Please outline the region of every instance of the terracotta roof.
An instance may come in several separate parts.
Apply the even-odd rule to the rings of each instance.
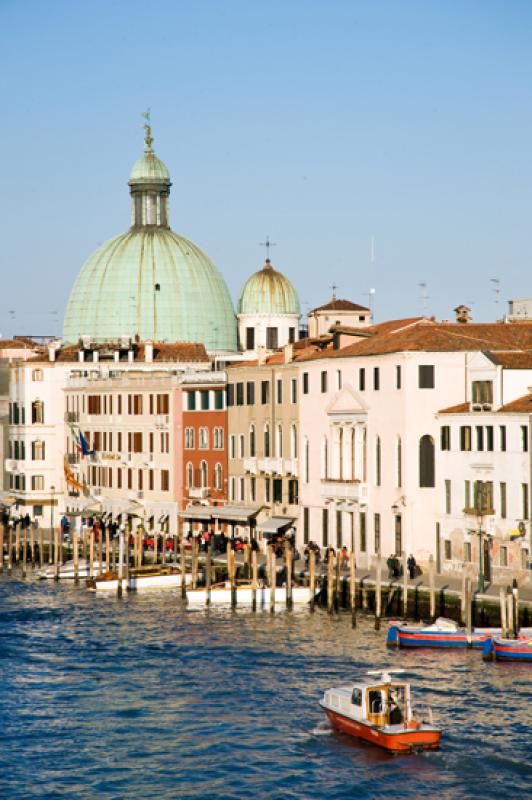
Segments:
[[[441,410],[437,413],[444,414],[448,414],[470,412],[470,405],[467,401]]]
[[[30,339],[26,337],[21,337],[19,338],[2,340],[0,338],[0,350],[5,349],[40,349],[40,345]]]
[[[332,310],[345,311],[365,311],[370,312],[369,308],[352,302],[347,300],[333,297],[330,302],[314,309],[310,313],[314,313],[320,311]]]
[[[440,323],[427,319],[419,318],[409,321],[394,321],[368,328],[374,335],[368,338],[353,342],[342,349],[313,356],[315,358],[331,357],[340,358],[356,355],[368,356],[409,351],[430,352],[444,352],[491,351],[492,356],[497,354],[492,351],[503,351],[516,350],[521,352],[532,351],[532,323]]]
[[[512,412],[521,413],[527,413],[532,414],[532,393],[529,394],[510,402],[501,407],[498,413]]]
[[[209,357],[202,343],[175,342],[173,343],[153,343],[153,362],[201,362],[210,363]],[[125,363],[127,359],[127,349],[121,349],[116,343],[103,343],[92,347],[90,352],[97,350],[100,358],[106,364],[113,359],[113,353],[118,350],[121,356],[121,363]],[[79,345],[69,345],[57,350],[55,361],[79,363],[78,353],[80,349]],[[135,353],[135,363],[145,363],[145,344],[142,342],[138,344],[134,343],[132,347]],[[29,361],[48,362],[48,349]],[[83,363],[90,364],[95,363],[88,354]]]
[[[508,369],[532,369],[532,351],[525,351],[521,352],[517,351],[500,351],[486,353],[494,363]]]

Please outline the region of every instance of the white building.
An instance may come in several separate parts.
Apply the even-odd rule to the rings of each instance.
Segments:
[[[340,327],[355,328],[364,328],[371,325],[371,313],[370,309],[347,300],[338,298],[334,294],[332,299],[326,304],[310,311],[308,315],[308,334],[312,339],[329,334],[332,328]]]

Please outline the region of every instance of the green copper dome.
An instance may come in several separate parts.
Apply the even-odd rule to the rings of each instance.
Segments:
[[[237,351],[236,321],[232,304],[224,279],[218,269],[196,245],[171,230],[168,223],[168,198],[171,184],[167,168],[151,151],[152,138],[150,125],[146,125],[145,155],[134,166],[129,182],[132,199],[132,226],[129,231],[106,242],[86,262],[74,283],[65,314],[63,337],[65,343],[76,343],[81,336],[88,336],[94,341],[113,341],[124,335],[163,342],[181,341],[203,343],[208,351]]]
[[[284,275],[273,268],[269,259],[266,260],[264,267],[250,277],[244,286],[238,302],[238,314],[263,314],[300,315],[300,306],[298,297],[292,284]]]

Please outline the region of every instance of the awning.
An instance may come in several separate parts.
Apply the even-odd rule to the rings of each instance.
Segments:
[[[286,517],[272,516],[257,525],[257,530],[266,534],[275,534],[280,532],[292,525],[295,519],[291,517]]]
[[[0,505],[9,507],[17,503],[17,498],[10,494],[6,492],[0,492]]]
[[[260,511],[262,507],[237,506],[235,505],[217,506],[207,505],[205,506],[191,506],[183,511],[179,512],[179,516],[183,519],[214,521],[212,520],[239,522],[249,523]]]

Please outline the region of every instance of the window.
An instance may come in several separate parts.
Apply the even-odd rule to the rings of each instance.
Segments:
[[[336,373],[336,387],[338,391],[342,388],[342,375],[341,370],[337,370]]]
[[[169,414],[169,394],[157,394],[156,398],[156,402],[157,414]]]
[[[298,479],[290,479],[288,482],[288,500],[289,504],[296,505],[298,504]]]
[[[271,497],[271,482],[270,478],[266,478],[264,482],[264,491],[265,503],[270,503]]]
[[[234,501],[236,497],[235,489],[236,485],[236,480],[233,476],[230,480],[229,485],[229,497],[230,501]]]
[[[208,466],[206,461],[202,460],[200,464],[200,488],[208,488]]]
[[[266,327],[266,345],[267,349],[278,349],[278,327]]]
[[[33,370],[32,371],[32,381],[42,381],[43,379],[43,370],[41,369],[35,369]]]
[[[469,542],[464,542],[464,561],[469,562],[471,562],[471,543]]]
[[[472,381],[472,404],[492,404],[493,400],[493,381]]]
[[[161,491],[169,491],[169,471],[167,470],[161,470]]]
[[[484,514],[491,513],[493,508],[493,483],[490,481],[474,481],[474,508],[477,514]]]
[[[359,371],[359,391],[365,391],[365,368],[360,368]]]
[[[254,350],[255,346],[255,329],[252,327],[246,327],[246,350]]]
[[[132,469],[128,468],[127,471],[127,477],[128,489],[132,489],[133,487],[133,482]]]
[[[451,514],[451,480],[447,479],[445,481],[445,514]]]
[[[309,392],[309,374],[308,372],[304,372],[302,377],[303,389],[303,394],[308,394]]]
[[[32,418],[32,424],[40,424],[44,423],[44,404],[38,400],[33,402],[31,406]]]
[[[381,551],[381,518],[379,513],[374,513],[374,552],[379,555]]]
[[[87,413],[90,415],[99,415],[101,412],[101,395],[89,395],[87,398]],[[133,413],[130,410],[129,413]]]
[[[528,452],[528,430],[527,426],[521,426],[521,447],[523,452]]]
[[[281,478],[273,478],[273,503],[283,503],[282,490],[282,484],[283,482]]]
[[[264,457],[270,457],[270,429],[267,423],[264,428]]]
[[[208,449],[209,445],[209,436],[208,427],[203,426],[199,428],[199,449]]]
[[[186,393],[187,399],[187,410],[196,410],[196,392],[194,391],[190,391]],[[230,387],[228,385],[228,392]],[[232,384],[230,388],[233,388]]]
[[[244,434],[239,434],[239,458],[244,458],[245,456],[245,438]]]
[[[366,512],[359,512],[360,534],[360,551],[365,553],[367,549],[366,530]]]
[[[201,410],[209,410],[209,391],[207,390],[203,390],[201,391],[200,392],[200,400]]]
[[[269,403],[270,384],[269,381],[261,381],[261,402],[263,406]]]
[[[450,443],[450,426],[446,425],[441,427],[440,431],[441,451],[450,451],[451,448]]]
[[[401,373],[401,367],[400,365],[396,365],[396,389],[401,389],[402,378]]]
[[[309,472],[310,468],[309,461],[309,441],[307,437],[305,437],[304,442],[304,480],[308,485],[309,479]]]
[[[306,546],[308,544],[310,539],[309,522],[309,507],[303,507],[303,542]]]
[[[122,487],[122,470],[123,469],[119,468],[117,470],[117,488],[121,489]]]
[[[486,426],[486,447],[487,451],[494,451],[494,430],[493,426]]]
[[[461,451],[471,451],[471,426],[460,426],[460,447]]]
[[[521,485],[522,503],[522,520],[528,520],[529,516],[529,503],[528,484],[524,483]]]
[[[291,440],[290,455],[292,459],[297,459],[298,455],[298,440],[297,427],[294,423],[291,427]]]
[[[464,484],[464,508],[469,509],[472,507],[471,502],[471,482],[467,479]]]
[[[322,511],[322,547],[328,547],[329,539],[329,516],[328,509],[324,508]]]
[[[236,385],[236,405],[239,406],[243,406],[244,404],[244,386],[243,382],[238,382]]]
[[[322,440],[321,457],[321,475],[322,479],[327,479],[329,474],[328,469],[328,441],[325,435]]]
[[[358,706],[362,706],[362,690],[360,689],[355,689],[357,688],[353,689],[352,694],[351,700],[352,704]]]
[[[420,389],[432,389],[435,387],[434,366],[432,365],[419,365],[418,370],[418,384]]]
[[[508,550],[507,546],[501,544],[500,549],[500,566],[503,567],[507,567],[508,565]]]
[[[293,343],[295,342],[295,328],[293,327],[289,327],[288,336],[288,342],[292,344]]]
[[[137,487],[139,491],[143,491],[143,474],[142,469],[138,469]]]
[[[483,426],[476,426],[476,447],[477,451],[483,451],[484,447],[484,431]]]
[[[222,491],[223,487],[223,473],[222,466],[220,463],[216,463],[214,470],[214,487],[216,491]]]
[[[396,484],[397,488],[402,488],[402,441],[400,437],[397,437],[396,450]]]
[[[251,476],[250,479],[250,501],[255,503],[256,499],[256,480],[255,476]]]
[[[236,458],[236,439],[235,435],[230,435],[229,442],[230,447],[229,448],[230,451],[229,456],[232,460]]]
[[[189,489],[194,486],[194,473],[193,464],[190,462],[188,462],[186,468],[186,487]]]
[[[326,394],[327,390],[327,372],[322,370],[321,375],[321,392]]]
[[[168,454],[169,452],[169,432],[161,432],[160,437],[160,452]]]
[[[251,424],[249,435],[249,453],[250,457],[256,457],[256,443],[255,426]]]
[[[33,505],[33,516],[36,517],[41,517],[43,514],[43,506],[41,505]]]
[[[45,460],[45,442],[38,440],[33,442],[32,443],[32,460],[36,461],[40,461]]]
[[[378,367],[374,367],[373,372],[373,389],[377,392],[380,388],[380,368]]]
[[[444,559],[447,560],[451,560],[452,556],[452,545],[451,540],[444,540]]]
[[[224,410],[224,389],[218,389],[214,391],[214,406],[215,410]]]
[[[143,411],[143,396],[140,394],[136,394],[132,395],[128,395],[128,414],[138,415],[142,415]]]
[[[221,450],[224,446],[224,429],[221,427],[215,427],[214,430],[214,449]]]
[[[247,405],[255,405],[255,382],[247,382],[246,387],[246,399]]]
[[[291,403],[293,404],[297,403],[297,380],[296,378],[292,378],[290,383],[291,391]]]
[[[381,441],[379,436],[376,437],[375,452],[375,482],[376,486],[381,486],[381,466],[382,468],[381,459],[382,454],[381,449]]]
[[[150,491],[154,491],[154,470],[149,468],[148,473],[148,487]]]
[[[31,486],[32,490],[37,491],[44,491],[44,476],[38,475],[33,475],[31,479]]]
[[[282,379],[277,379],[276,382],[276,400],[277,404],[282,404],[283,400],[283,384]]]
[[[118,415],[121,415],[122,413],[122,396],[120,393],[117,397],[117,411]]]
[[[227,406],[229,407],[234,406],[234,384],[228,384],[226,388]]]
[[[434,441],[432,437],[428,435],[424,435],[419,442],[419,484],[420,488],[431,488],[435,486],[435,454]]]
[[[499,426],[500,450],[502,451],[506,451],[506,427],[506,425]]]
[[[276,454],[275,452],[276,457],[281,458],[283,455],[283,433],[282,424],[278,424],[276,432],[277,433],[276,440]]]
[[[499,490],[500,508],[500,515],[504,520],[507,516],[507,500],[506,491],[507,487],[505,482],[501,482],[499,487],[500,491]]]

